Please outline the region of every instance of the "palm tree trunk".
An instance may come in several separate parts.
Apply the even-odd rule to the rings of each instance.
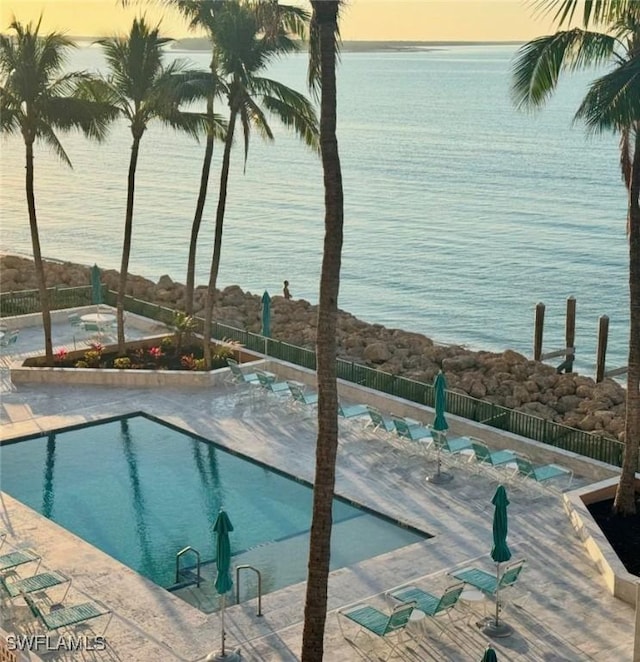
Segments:
[[[636,514],[635,491],[635,474],[638,469],[638,462],[640,442],[640,126],[635,128],[635,142],[629,196],[628,210],[629,254],[630,261],[629,276],[630,314],[630,335],[628,361],[625,436],[625,448],[621,475],[614,502],[613,511],[620,515],[626,516]]]
[[[214,142],[213,129],[209,129],[207,136],[204,159],[203,161],[198,199],[191,230],[185,294],[185,313],[189,316],[193,316],[194,306],[194,296],[197,240],[200,228],[207,195],[208,184],[214,147]],[[207,101],[207,116],[213,122],[213,95]]]
[[[336,132],[336,40],[339,2],[322,1],[311,2],[318,28],[321,80],[320,138],[325,190],[325,230],[318,313],[317,338],[318,427],[312,520],[302,650],[302,662],[321,662],[323,658],[323,644],[326,616],[332,518],[337,448],[338,444],[336,348],[337,305],[338,301],[343,233],[343,190]]]
[[[203,353],[206,369],[211,369],[211,358],[210,345],[213,309],[215,298],[217,279],[220,264],[223,228],[230,164],[230,158],[237,111],[232,109],[230,115],[225,144],[221,172],[219,196],[216,217],[213,253],[205,307],[203,333]]]
[[[128,176],[128,182],[127,201],[122,256],[119,279],[117,302],[117,319],[118,351],[121,355],[125,353],[124,310],[124,301],[126,293],[126,287],[132,236],[132,228],[135,186],[135,179],[141,136],[134,135],[131,152]]]
[[[51,319],[44,267],[42,259],[36,213],[34,186],[34,166],[33,141],[25,140],[26,152],[26,193],[35,270],[39,293],[44,335],[46,366],[54,366],[52,338]]]

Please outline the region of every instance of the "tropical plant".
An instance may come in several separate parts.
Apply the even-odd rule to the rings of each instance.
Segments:
[[[318,399],[318,426],[312,515],[302,650],[302,662],[320,662],[323,658],[332,521],[332,507],[334,494],[336,458],[338,443],[338,410],[336,356],[337,352],[336,333],[343,233],[343,189],[336,131],[336,64],[339,36],[338,21],[341,1],[312,0],[312,14],[310,48],[310,81],[320,92],[320,140],[325,192],[325,233],[321,274],[316,343]]]
[[[163,4],[175,7],[189,22],[190,28],[198,30],[204,29],[208,35],[212,46],[212,53],[210,65],[210,75],[203,81],[207,105],[207,117],[213,118],[214,104],[217,98],[223,96],[226,89],[219,66],[219,59],[215,45],[215,28],[217,16],[225,10],[225,0],[159,0]],[[215,124],[210,121],[210,128],[207,133],[204,156],[201,171],[199,191],[190,236],[184,303],[186,313],[192,316],[194,309],[194,298],[197,243],[205,206],[215,139],[224,139],[224,133],[214,130]],[[263,37],[277,39],[282,31],[304,37],[308,16],[302,8],[279,4],[276,0],[254,0],[251,5],[263,30]]]
[[[222,82],[219,75],[216,53],[213,49],[209,68],[211,72],[202,79],[203,95],[206,100],[206,115],[209,121],[206,137],[204,155],[201,171],[199,190],[190,235],[184,302],[184,309],[187,316],[192,316],[194,311],[194,298],[197,243],[205,207],[214,148],[215,139],[224,139],[224,129],[215,121],[214,106],[215,101],[222,93]],[[222,9],[224,3],[219,0],[159,0],[162,4],[174,7],[189,21],[189,27],[196,30],[204,28],[212,39],[211,32],[207,27],[214,23],[216,12]]]
[[[636,513],[635,492],[635,473],[638,469],[640,442],[640,83],[640,3],[594,0],[585,3],[582,28],[572,28],[535,39],[521,47],[513,68],[513,92],[516,105],[522,108],[538,108],[544,104],[556,87],[561,73],[594,66],[609,66],[608,70],[592,82],[575,115],[575,119],[584,121],[589,131],[596,132],[612,131],[620,136],[620,162],[623,180],[628,192],[627,231],[629,242],[629,265],[630,334],[627,373],[627,385],[624,458],[613,509],[618,515],[632,515]],[[558,7],[557,16],[562,23],[572,19],[576,4],[574,0],[546,3],[550,7]],[[599,30],[588,30],[591,24]]]
[[[142,17],[133,21],[129,34],[124,37],[116,36],[98,40],[103,49],[109,68],[109,76],[99,85],[87,86],[87,93],[110,103],[129,123],[132,136],[132,144],[128,175],[126,212],[122,255],[118,286],[117,307],[118,345],[121,354],[125,351],[124,317],[124,305],[132,235],[136,172],[141,141],[150,121],[157,120],[197,139],[208,127],[206,119],[201,113],[185,112],[180,109],[182,103],[192,101],[202,95],[198,84],[203,72],[188,71],[186,63],[177,60],[167,66],[163,64],[163,46],[172,39],[160,37],[158,27],[150,28]]]
[[[67,51],[76,46],[69,39],[55,32],[44,35],[39,34],[41,20],[36,24],[25,25],[15,20],[8,27],[16,34],[0,36],[0,130],[4,133],[20,133],[24,141],[26,153],[26,195],[33,255],[41,308],[45,343],[46,365],[53,366],[54,360],[51,331],[50,307],[43,264],[37,218],[34,185],[34,145],[38,140],[46,143],[64,163],[71,167],[71,162],[56,134],[57,131],[81,130],[87,137],[99,140],[105,136],[108,122],[112,115],[111,109],[103,104],[82,98],[78,93],[78,85],[89,80],[89,75],[81,72],[64,73]]]
[[[262,3],[241,2],[230,0],[223,3],[224,10],[216,14],[215,20],[209,27],[224,86],[226,100],[229,107],[229,117],[224,144],[214,235],[214,244],[204,313],[203,348],[207,368],[211,367],[210,339],[217,280],[219,270],[231,153],[237,121],[241,124],[244,142],[244,157],[246,165],[251,129],[255,128],[264,138],[272,140],[273,136],[265,112],[275,115],[285,126],[292,128],[310,146],[317,147],[318,129],[316,116],[312,105],[305,96],[279,82],[259,75],[277,56],[297,50],[297,45],[287,34],[284,26],[276,30],[271,22],[264,24]],[[275,8],[278,2],[271,2]]]
[[[192,338],[192,335],[197,326],[196,320],[191,316],[179,311],[175,311],[172,320],[172,325],[175,331],[175,341],[176,351],[179,353],[182,347],[184,341],[190,342]]]

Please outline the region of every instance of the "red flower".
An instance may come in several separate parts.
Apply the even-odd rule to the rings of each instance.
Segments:
[[[149,348],[148,352],[151,357],[155,359],[159,359],[164,354],[159,346],[155,346],[157,347],[153,347]]]

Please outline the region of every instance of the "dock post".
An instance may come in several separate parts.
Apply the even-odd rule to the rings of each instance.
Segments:
[[[596,364],[596,383],[600,382],[604,379],[605,373],[606,355],[608,339],[609,321],[609,316],[604,315],[599,318],[598,340]]]
[[[566,342],[565,369],[565,373],[572,373],[573,363],[575,357],[575,332],[576,310],[576,298],[572,296],[567,299],[566,318],[566,332],[565,336]]]
[[[540,361],[542,356],[543,335],[545,308],[545,304],[541,302],[536,304],[535,311],[534,336],[534,361]]]

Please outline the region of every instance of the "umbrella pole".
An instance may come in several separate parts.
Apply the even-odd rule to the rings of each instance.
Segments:
[[[225,658],[225,629],[224,625],[225,605],[226,597],[224,593],[221,597],[222,598],[221,605],[221,656]]]
[[[431,475],[426,478],[427,482],[434,484],[441,484],[446,483],[453,479],[453,475],[452,474],[440,471],[442,462],[441,457],[441,451],[442,437],[440,436],[446,433],[437,430],[437,439],[434,438],[434,443],[436,443],[436,462],[437,466],[435,474]]]
[[[495,611],[495,620],[489,617],[485,619],[485,625],[483,629],[484,634],[491,637],[506,637],[511,635],[513,631],[512,627],[506,623],[499,623],[500,599],[500,564],[499,561],[496,565],[497,582],[495,598],[496,602]]]
[[[497,629],[499,622],[499,616],[500,604],[499,600],[500,586],[500,565],[499,561],[496,565],[496,582],[497,580],[496,589],[496,600],[495,621],[495,625]]]

